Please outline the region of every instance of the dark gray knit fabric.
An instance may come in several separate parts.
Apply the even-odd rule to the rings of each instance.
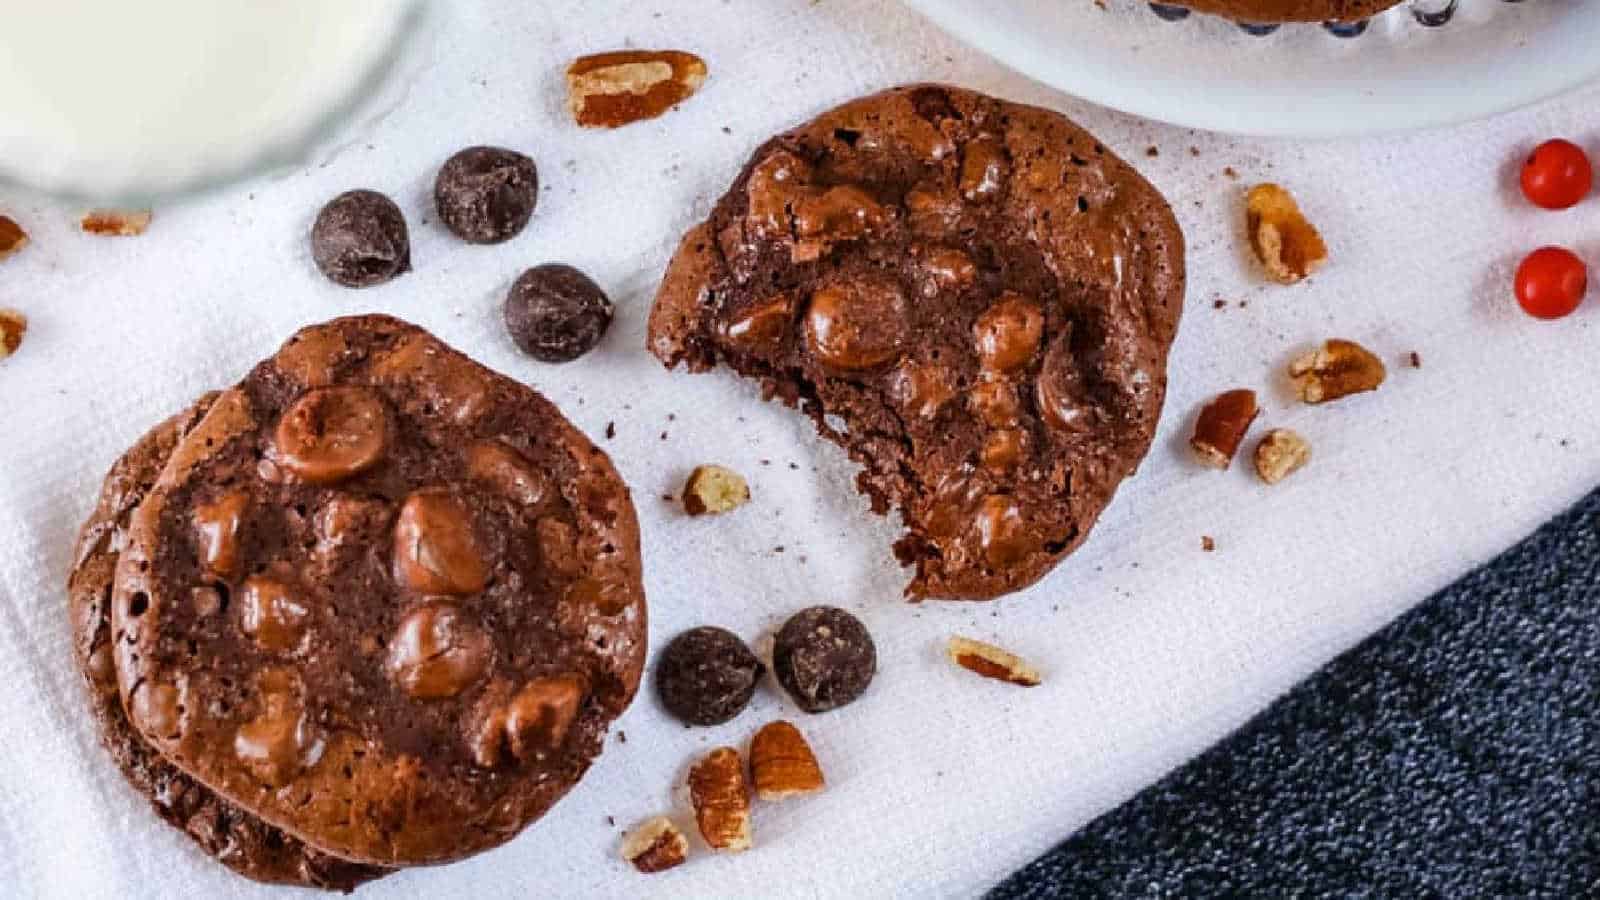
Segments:
[[[1223,897],[1454,898],[1600,898],[1600,491],[1507,553],[1429,600],[1298,686],[1232,736],[1080,832],[994,889],[990,899]]]

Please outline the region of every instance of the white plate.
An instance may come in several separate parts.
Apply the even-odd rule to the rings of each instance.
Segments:
[[[1316,25],[1289,25],[1266,37],[1255,37],[1220,19],[1197,15],[1178,22],[1163,21],[1137,0],[1107,0],[1105,8],[1090,0],[906,0],[943,28],[1027,75],[1084,99],[1150,118],[1207,130],[1269,136],[1336,137],[1436,126],[1488,116],[1558,94],[1600,76],[1600,7],[1595,0],[1462,1],[1452,22],[1438,28],[1417,25],[1407,3],[1374,19],[1366,33],[1356,38],[1337,38]]]

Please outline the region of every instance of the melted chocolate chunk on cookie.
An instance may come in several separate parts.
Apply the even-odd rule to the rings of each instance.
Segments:
[[[441,221],[456,235],[469,243],[482,244],[502,243],[518,235],[528,224],[537,204],[539,183],[536,165],[530,157],[509,149],[479,146],[462,150],[450,158],[440,170],[435,183],[435,203]]]
[[[97,506],[81,530],[68,589],[74,651],[89,692],[91,712],[107,750],[128,783],[149,802],[162,819],[185,833],[208,855],[239,874],[257,881],[347,891],[389,873],[386,869],[349,862],[309,846],[224,799],[162,758],[131,726],[120,702],[111,648],[111,599],[113,575],[130,517],[163,468],[177,443],[205,415],[216,395],[206,395],[195,407],[157,426],[118,461],[104,481]],[[201,569],[226,576],[233,571],[243,502],[233,493],[197,510]],[[198,616],[214,617],[223,611],[223,590],[209,583],[193,588],[190,599]]]
[[[357,862],[393,866],[447,861],[503,843],[541,815],[575,784],[600,751],[605,730],[635,695],[644,661],[646,623],[636,519],[627,490],[608,460],[536,392],[479,366],[413,325],[368,315],[306,328],[226,393],[179,442],[132,518],[111,598],[113,668],[133,728],[162,755],[227,800],[308,843]]]
[[[1097,141],[1058,114],[935,84],[888,91],[847,104],[761,146],[707,220],[686,235],[658,293],[649,326],[649,349],[666,364],[704,371],[720,363],[762,383],[766,395],[802,409],[864,468],[856,482],[878,512],[898,509],[908,528],[895,553],[917,572],[907,591],[911,597],[989,598],[1028,586],[1075,548],[1149,447],[1164,399],[1167,355],[1179,320],[1184,289],[1183,238],[1169,207],[1150,185]]]

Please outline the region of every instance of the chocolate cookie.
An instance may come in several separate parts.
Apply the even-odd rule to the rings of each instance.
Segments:
[[[1170,209],[1155,189],[1090,135],[1058,114],[944,86],[920,84],[853,101],[763,145],[713,211],[682,243],[658,293],[649,325],[649,349],[666,364],[703,372],[719,362],[763,384],[765,393],[807,412],[821,431],[865,467],[856,481],[877,512],[899,509],[909,531],[896,545],[897,557],[917,572],[907,591],[910,597],[989,598],[1030,585],[1082,542],[1117,486],[1147,453],[1164,399],[1167,355],[1180,316],[1184,287],[1184,240]]]
[[[1195,11],[1209,13],[1248,23],[1264,24],[1294,22],[1318,22],[1327,21],[1346,22],[1364,19],[1397,5],[1401,0],[1164,0],[1168,5],[1186,7]]]
[[[443,862],[500,844],[540,816],[577,782],[600,751],[605,731],[636,692],[645,655],[646,621],[636,517],[627,489],[607,458],[537,392],[480,366],[414,326],[387,317],[363,315],[306,328],[223,395],[183,441],[133,517],[112,598],[115,669],[130,721],[164,756],[220,794],[310,844],[355,861],[384,865]]]
[[[105,479],[96,509],[80,531],[73,570],[69,579],[69,600],[75,655],[89,691],[92,712],[103,743],[127,781],[148,800],[162,819],[186,833],[209,855],[241,875],[259,881],[347,891],[388,873],[384,869],[352,863],[316,850],[229,803],[163,759],[132,728],[121,705],[110,647],[110,607],[113,573],[133,511],[156,480],[177,442],[205,415],[216,395],[203,397],[196,406],[154,428],[117,462]]]

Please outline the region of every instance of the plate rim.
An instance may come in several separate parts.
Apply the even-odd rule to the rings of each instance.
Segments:
[[[1404,118],[1373,103],[1361,115],[1294,112],[1285,115],[1281,106],[1270,116],[1241,111],[1240,104],[1182,103],[1134,78],[1114,78],[1100,66],[1053,62],[1027,41],[1018,42],[997,18],[978,15],[975,0],[904,0],[909,7],[948,34],[1024,76],[1088,102],[1133,115],[1186,128],[1247,137],[1318,139],[1349,138],[1407,133],[1477,121],[1521,109],[1573,91],[1600,79],[1600,53],[1593,54],[1586,66],[1580,54],[1552,64],[1535,66],[1520,79],[1484,80],[1459,94],[1478,98],[1476,102],[1447,105],[1413,104]]]

